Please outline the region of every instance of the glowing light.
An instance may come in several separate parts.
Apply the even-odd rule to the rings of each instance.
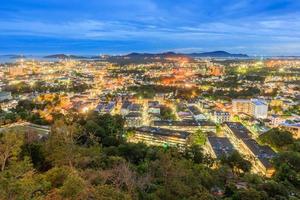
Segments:
[[[86,107],[82,108],[82,113],[87,113],[89,111],[89,107]]]

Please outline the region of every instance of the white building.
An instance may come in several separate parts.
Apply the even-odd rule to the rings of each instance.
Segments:
[[[161,108],[160,110],[160,106],[152,106],[148,108],[148,113],[155,114],[160,114]]]
[[[213,116],[213,120],[215,123],[219,123],[220,124],[225,122],[229,122],[230,120],[230,114],[229,112],[219,111],[214,111]]]
[[[268,112],[268,105],[266,101],[262,100],[255,99],[251,99],[251,104],[252,114],[255,118],[259,118],[263,119],[267,118]]]
[[[252,116],[256,118],[259,118],[263,119],[267,118],[268,112],[268,104],[265,100],[257,99],[235,99],[233,100],[232,101],[232,112],[236,114],[240,113],[244,113]]]

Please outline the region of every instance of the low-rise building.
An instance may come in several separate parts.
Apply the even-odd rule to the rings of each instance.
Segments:
[[[140,112],[131,112],[125,116],[126,124],[129,127],[138,127],[142,126],[143,123],[141,122],[143,122],[142,115]]]
[[[148,113],[153,114],[158,114],[159,116],[161,109],[161,108],[159,104],[150,104],[149,102],[148,107]]]
[[[203,121],[207,119],[203,113],[201,113],[201,111],[195,106],[188,106],[188,108],[192,115],[195,120],[199,121]]]
[[[241,151],[245,152],[248,156],[248,158],[251,162],[254,168],[254,171],[259,173],[268,177],[270,177],[275,173],[275,169],[273,165],[271,164],[270,160],[274,158],[276,154],[269,146],[263,145],[265,146],[260,145],[253,139],[245,139],[242,144],[243,144]]]
[[[154,127],[171,129],[174,130],[185,131],[190,132],[194,132],[199,129],[205,132],[211,132],[215,133],[216,131],[216,125],[213,123],[209,121],[203,121],[199,122],[194,120],[173,121],[167,120],[162,120],[158,121],[153,121],[153,125]]]
[[[300,123],[283,123],[279,125],[279,127],[292,133],[294,138],[297,139],[299,139],[300,137]]]
[[[96,108],[96,111],[102,114],[106,114],[106,113],[110,114],[114,111],[116,104],[115,102],[101,102],[101,104],[100,102]]]
[[[206,152],[212,156],[214,158],[220,159],[221,157],[230,155],[231,154],[232,154],[235,149],[234,148],[229,139],[225,137],[208,137],[206,143]]]
[[[230,120],[230,114],[229,112],[219,111],[214,111],[213,114],[213,121],[216,123],[221,124],[225,122],[229,122]]]
[[[269,125],[272,127],[277,127],[281,124],[285,122],[286,120],[284,117],[276,115],[271,115],[268,119],[270,120]]]
[[[124,116],[128,114],[130,112],[129,107],[132,103],[128,101],[124,101],[121,107],[121,111],[120,111],[122,116]]]
[[[172,146],[185,147],[187,144],[188,140],[190,136],[190,133],[183,131],[178,131],[174,130],[166,129],[151,127],[140,127],[135,130],[135,134],[134,135],[130,140],[132,142],[143,142],[149,145],[164,146]]]
[[[233,144],[238,151],[242,154],[245,155],[248,160],[252,163],[254,172],[259,173],[268,177],[272,176],[274,174],[275,170],[270,161],[276,154],[270,147],[266,146],[259,145],[255,140],[250,137],[251,133],[247,128],[240,123],[238,122],[226,122],[225,125],[224,129],[227,136]]]

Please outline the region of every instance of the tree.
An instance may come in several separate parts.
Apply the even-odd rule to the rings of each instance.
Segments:
[[[266,181],[266,182],[261,184],[258,188],[261,190],[262,190],[268,194],[269,198],[272,197],[270,198],[280,199],[280,196],[282,200],[284,197],[288,197],[288,192],[286,188],[280,183],[274,182],[276,181],[270,180],[272,181]]]
[[[129,161],[134,164],[138,164],[142,162],[143,162],[146,157],[148,148],[147,147],[146,145],[142,143],[135,144],[129,143],[125,143],[127,144],[121,144],[118,148],[118,155],[123,157],[127,159]]]
[[[300,169],[300,153],[298,152],[281,152],[278,157],[274,159],[274,162],[276,170],[275,179],[279,181],[287,181],[294,185],[295,187],[299,187],[300,185],[300,175],[299,177]]]
[[[200,129],[199,129],[194,133],[192,134],[190,138],[190,142],[193,144],[200,145],[204,145],[206,142],[207,138],[207,134],[205,133]]]
[[[82,178],[75,174],[71,173],[67,176],[67,177],[62,186],[60,189],[60,193],[64,198],[71,199],[86,199],[87,197],[87,190],[86,192],[87,187],[85,182]]]
[[[71,169],[67,167],[54,167],[44,173],[45,179],[50,183],[53,188],[60,188],[63,184],[67,178],[70,173],[71,173]]]
[[[251,169],[251,163],[243,158],[237,151],[234,151],[231,155],[227,156],[223,156],[221,159],[221,163],[223,164],[227,164],[232,170],[233,173],[237,175],[239,175],[241,171],[244,172],[249,172]]]
[[[258,200],[264,200],[268,199],[267,195],[263,192],[260,192],[255,190],[251,188],[252,189],[247,190],[243,189],[239,191],[237,191],[234,195],[233,193],[232,200],[255,200],[253,199]]]
[[[0,157],[1,171],[5,171],[4,170],[9,160],[16,160],[18,156],[21,151],[21,147],[23,143],[23,138],[21,133],[17,133],[12,130],[11,130],[0,133]]]
[[[43,176],[35,173],[29,158],[25,157],[24,160],[19,160],[11,161],[10,165],[2,172],[0,172],[0,193],[1,199],[38,199],[42,197],[49,189],[50,184],[44,180]]]
[[[198,164],[202,163],[204,159],[203,150],[201,147],[202,146],[196,145],[191,145],[191,146],[187,148],[185,152],[185,156],[187,159],[191,159],[193,162]]]
[[[100,185],[94,188],[94,190],[93,195],[92,195],[94,199],[109,200],[117,200],[115,199],[122,200],[131,200],[132,198],[126,193],[121,190],[119,190],[114,187],[110,185]]]
[[[277,128],[274,128],[263,134],[259,136],[259,140],[261,143],[269,145],[277,150],[280,150],[287,149],[288,145],[291,145],[294,141],[292,134],[290,132],[281,130]]]
[[[91,112],[87,117],[86,123],[83,124],[83,125],[85,129],[84,138],[88,138],[90,134],[94,135],[98,140],[100,142],[105,146],[116,146],[123,142],[124,141],[124,137],[123,136],[125,132],[124,128],[124,124],[125,122],[121,115],[115,115],[113,116],[109,114],[100,115],[96,112]]]
[[[46,170],[50,167],[46,160],[46,156],[44,150],[44,145],[38,142],[32,142],[34,143],[29,143],[22,145],[21,150],[22,148],[21,155],[19,155],[23,158],[27,156],[28,157],[30,158],[33,164],[34,168],[40,171]]]
[[[47,141],[45,150],[46,150],[48,160],[54,164],[55,165],[59,166],[64,165],[68,165],[73,168],[74,161],[76,156],[76,152],[78,147],[76,145],[76,138],[78,137],[79,133],[79,128],[77,124],[67,124],[62,120],[57,120],[52,127],[50,135]]]
[[[163,106],[162,108],[161,106],[160,116],[161,114],[161,119],[164,120],[175,120],[176,118],[175,114],[174,114],[172,109],[169,107]]]

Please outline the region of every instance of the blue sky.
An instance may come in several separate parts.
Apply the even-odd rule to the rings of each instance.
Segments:
[[[107,0],[3,0],[0,5],[0,54],[16,53],[31,54],[65,53],[84,54],[93,54],[108,53],[115,54],[133,52],[158,52],[165,51],[188,52],[197,52],[221,50],[237,53],[246,53],[252,55],[300,55],[300,0],[294,0]]]

